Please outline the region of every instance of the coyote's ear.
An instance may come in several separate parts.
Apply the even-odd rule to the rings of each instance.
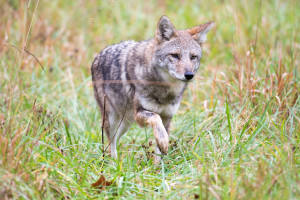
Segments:
[[[187,30],[198,43],[200,44],[204,43],[207,39],[207,37],[206,37],[209,30],[210,30],[214,23],[215,22],[211,21],[210,22],[194,27],[188,30]]]
[[[169,17],[163,16],[162,16],[159,21],[157,27],[156,34],[156,38],[158,42],[161,42],[166,41],[171,39],[172,37],[177,35],[175,27],[173,25],[168,18]]]

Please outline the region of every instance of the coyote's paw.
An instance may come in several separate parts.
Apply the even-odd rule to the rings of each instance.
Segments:
[[[169,137],[165,129],[163,128],[158,128],[160,127],[156,128],[157,133],[156,135],[155,133],[156,137],[157,146],[163,155],[166,155],[168,151],[169,139]]]

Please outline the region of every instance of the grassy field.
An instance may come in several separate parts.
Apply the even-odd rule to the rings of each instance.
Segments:
[[[300,99],[299,95],[300,81],[299,57],[300,41],[300,0],[277,1],[247,0],[174,1],[168,0],[135,1],[115,0],[76,1],[0,0],[0,195],[0,199],[91,199],[95,198],[160,199],[300,199]],[[157,21],[163,15],[167,15],[178,29],[184,29],[212,20],[217,22],[208,35],[208,40],[204,45],[203,59],[197,76],[185,93],[180,109],[173,119],[170,138],[171,142],[169,152],[160,165],[155,165],[153,160],[154,138],[151,129],[138,128],[135,124],[119,143],[119,160],[113,160],[108,156],[102,157],[101,116],[93,96],[90,67],[94,57],[101,49],[110,44],[129,39],[140,40],[154,37]],[[102,189],[92,188],[92,184],[102,175],[113,184]]]

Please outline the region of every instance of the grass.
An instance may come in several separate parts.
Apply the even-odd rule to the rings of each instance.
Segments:
[[[18,1],[11,0],[1,3],[0,38],[0,180],[0,199],[85,199],[102,198],[153,199],[300,199],[300,176],[299,135],[300,131],[299,62],[299,31],[300,1],[222,1],[214,0],[206,2],[190,1],[88,1]],[[161,165],[155,165],[152,156],[154,138],[151,131],[133,126],[120,142],[118,161],[106,156],[102,158],[101,118],[93,94],[90,73],[90,66],[96,53],[109,44],[129,39],[140,40],[153,37],[157,21],[161,15],[167,15],[178,29],[188,28],[213,19],[217,23],[208,35],[208,40],[204,46],[203,60],[197,77],[186,91],[180,109],[173,119],[170,148]],[[102,174],[113,184],[102,190],[92,189],[91,184],[97,181]]]

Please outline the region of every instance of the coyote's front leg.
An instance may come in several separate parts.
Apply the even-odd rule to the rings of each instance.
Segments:
[[[161,118],[158,114],[145,110],[140,110],[135,113],[135,119],[138,124],[142,127],[146,125],[152,127],[155,139],[156,139],[157,147],[159,151],[156,152],[158,153],[167,154],[168,150],[169,138],[168,134],[164,126]],[[156,156],[155,161],[158,162],[160,161],[160,156]]]

